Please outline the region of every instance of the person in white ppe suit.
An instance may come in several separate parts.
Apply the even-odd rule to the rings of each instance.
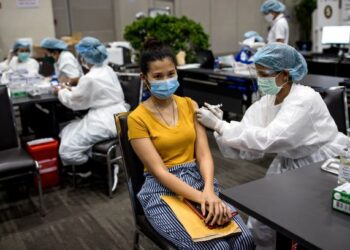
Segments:
[[[91,37],[84,37],[76,46],[76,50],[85,64],[89,67],[89,72],[80,78],[76,87],[69,87],[61,84],[61,88],[57,88],[58,98],[63,105],[73,110],[85,110],[89,109],[88,113],[80,120],[76,120],[72,122],[63,129],[60,134],[61,139],[59,152],[63,165],[82,165],[88,162],[90,148],[97,142],[116,137],[117,134],[113,115],[120,112],[125,112],[129,110],[129,106],[124,100],[124,94],[119,81],[114,71],[104,63],[107,58],[107,51],[104,45],[98,39]],[[118,166],[115,166],[117,172]],[[116,185],[115,181],[114,190]]]
[[[249,160],[262,157],[266,153],[277,153],[267,172],[267,176],[278,174],[294,169],[302,167],[340,155],[349,143],[349,139],[343,134],[339,133],[336,125],[319,93],[309,87],[297,84],[307,73],[307,66],[304,57],[292,47],[281,43],[273,43],[265,46],[254,55],[253,59],[256,67],[258,86],[261,92],[265,95],[258,101],[251,105],[240,122],[235,121],[227,122],[222,120],[222,112],[218,107],[208,104],[197,111],[197,119],[205,126],[214,130],[214,136],[223,155],[229,158],[240,158]],[[251,228],[258,249],[275,249],[275,232],[271,229],[253,218],[249,218],[248,224]]]
[[[289,38],[289,26],[287,21],[283,13],[285,10],[285,5],[279,1],[275,0],[266,0],[261,6],[260,11],[263,13],[266,20],[271,26],[270,27],[268,35],[267,40],[268,43],[277,42],[288,44]]]
[[[9,54],[8,58],[4,61],[0,63],[0,70],[3,74],[1,80],[2,83],[9,83],[9,75],[14,72],[18,72],[20,74],[24,74],[35,75],[39,73],[39,63],[35,59],[31,58],[32,47],[30,42],[26,39],[17,39],[13,45],[12,49]]]
[[[78,61],[71,52],[67,51],[68,45],[61,40],[54,38],[45,38],[40,42],[40,47],[46,49],[48,56],[53,58],[55,62],[54,66],[55,70],[56,77],[58,78],[59,82],[68,82],[72,85],[75,85],[83,74],[82,69]]]
[[[10,69],[14,71],[19,71],[27,73],[33,73],[37,74],[39,71],[39,64],[35,59],[31,58],[32,48],[32,47],[28,40],[21,39],[17,39],[19,40],[16,40],[13,46],[12,51],[13,57],[9,58],[8,65],[9,69]]]

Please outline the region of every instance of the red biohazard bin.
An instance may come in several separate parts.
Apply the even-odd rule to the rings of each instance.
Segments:
[[[58,141],[52,138],[43,138],[45,139],[40,139],[27,142],[27,149],[28,153],[32,156],[32,158],[38,162],[40,166],[40,173],[42,184],[43,189],[56,186],[59,184],[58,158]],[[35,185],[39,184],[38,183],[35,177]]]

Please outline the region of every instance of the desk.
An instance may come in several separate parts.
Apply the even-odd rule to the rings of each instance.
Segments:
[[[265,178],[225,190],[222,193],[223,199],[234,205],[239,209],[252,216],[284,235],[295,240],[304,246],[311,249],[337,250],[350,249],[350,216],[333,210],[331,206],[331,199],[332,189],[337,186],[337,176],[325,172],[320,169],[320,163],[316,163],[309,166],[305,167],[282,174]]]
[[[315,89],[316,91],[321,92],[331,87],[338,86],[340,85],[338,84],[344,81],[344,77],[339,77],[323,75],[309,74],[308,73],[300,82],[300,84],[302,84],[306,86],[309,86]]]
[[[223,110],[240,114],[244,114],[246,109],[258,98],[256,79],[254,76],[237,74],[232,71],[217,71],[209,69],[178,69],[179,81],[182,87],[184,95],[192,98],[200,104],[206,102],[215,104],[216,103],[223,103]],[[321,92],[326,89],[333,86],[339,86],[339,82],[343,82],[344,78],[340,77],[308,74],[300,83],[313,88],[317,91]]]
[[[309,56],[311,57],[306,56],[305,58],[308,65],[308,69],[309,73],[314,74],[319,74],[332,76],[345,77],[349,78],[350,77],[350,73],[349,69],[350,65],[350,60],[348,59],[344,59],[340,61],[339,62],[339,58],[335,57],[329,57],[319,56],[315,55],[317,56]]]
[[[44,103],[53,102],[58,102],[58,100],[57,96],[49,94],[44,94],[46,95],[41,95],[37,97],[32,97],[26,96],[28,97],[22,97],[12,98],[12,105],[17,106],[28,104]]]
[[[59,132],[58,122],[56,109],[59,102],[57,96],[50,94],[47,94],[36,97],[20,97],[12,98],[12,106],[18,106],[21,114],[21,119],[23,127],[30,126],[35,130],[36,136],[41,137],[57,137]]]
[[[223,103],[223,110],[240,114],[244,114],[245,110],[254,102],[257,91],[257,86],[255,78],[249,75],[243,75],[235,73],[232,71],[216,71],[209,69],[179,69],[178,71],[179,81],[182,86],[183,94],[192,98],[200,104],[205,102],[212,103]]]

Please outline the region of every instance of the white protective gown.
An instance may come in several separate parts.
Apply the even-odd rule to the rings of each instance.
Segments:
[[[77,78],[82,76],[83,72],[81,67],[79,63],[72,53],[68,51],[62,51],[59,56],[58,60],[57,61],[54,65],[56,75],[58,79],[62,77],[69,78]]]
[[[340,154],[349,143],[349,139],[343,134],[338,132],[337,127],[326,106],[320,95],[309,87],[297,84],[293,84],[289,94],[280,105],[274,105],[275,96],[266,95],[252,105],[246,112],[241,122],[232,121],[224,124],[222,136],[215,132],[214,134],[220,150],[225,157],[232,158],[240,158],[249,160],[262,157],[266,153],[276,153],[277,155],[271,164],[267,172],[267,176],[277,174],[331,158]],[[257,245],[257,249],[275,249],[275,232],[271,229],[253,218],[249,218],[248,225],[251,229]]]
[[[272,43],[277,41],[277,39],[284,39],[284,43],[287,44],[288,44],[289,40],[289,26],[284,14],[280,14],[273,20],[271,28],[268,34],[267,41],[268,43]]]
[[[29,73],[34,73],[38,74],[39,72],[39,64],[35,59],[31,58],[30,58],[25,62],[19,62],[17,56],[14,56],[9,63],[9,68],[13,70],[14,71],[26,71]]]
[[[65,89],[59,91],[58,96],[59,100],[67,107],[73,110],[84,110],[89,109],[89,112],[80,120],[76,120],[67,125],[61,132],[61,141],[59,150],[60,156],[64,165],[72,164],[79,165],[87,162],[90,148],[96,143],[103,140],[115,137],[117,134],[113,115],[120,112],[124,112],[129,110],[129,105],[125,103],[123,91],[119,81],[114,71],[107,65],[101,66],[93,66],[88,73],[80,78],[78,85],[71,90]]]

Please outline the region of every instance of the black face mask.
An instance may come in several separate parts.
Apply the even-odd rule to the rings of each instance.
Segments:
[[[47,62],[49,64],[54,65],[55,61],[54,57],[50,55],[46,54],[45,53],[45,58],[44,56],[43,61]]]

